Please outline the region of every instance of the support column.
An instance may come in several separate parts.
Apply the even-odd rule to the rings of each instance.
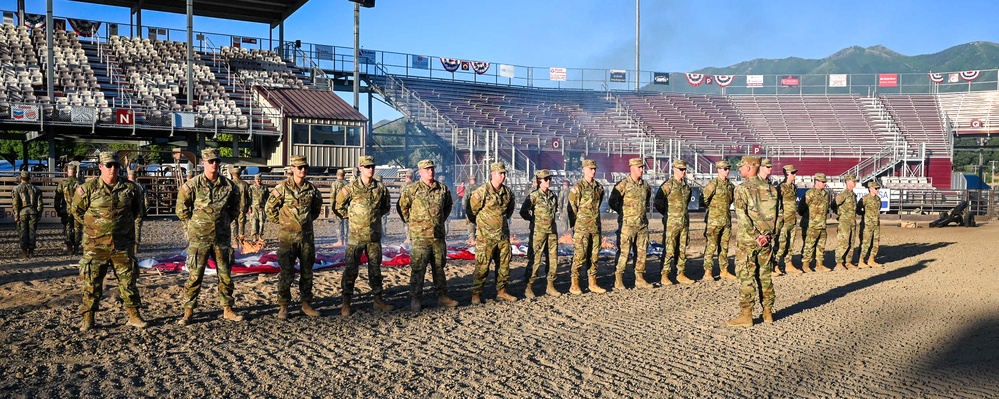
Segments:
[[[18,0],[17,5],[18,23],[22,25],[24,24],[25,4],[25,0]]]
[[[47,132],[48,152],[48,168],[47,168],[49,172],[54,172],[57,170],[55,165],[56,161],[55,134],[52,131]]]
[[[193,65],[194,61],[193,38],[193,0],[187,0],[187,74],[186,85],[187,95],[186,97],[187,105],[193,107],[193,90],[194,86],[193,81]]]
[[[46,62],[47,72],[47,83],[46,87],[47,91],[47,95],[52,103],[55,104],[54,87],[54,78],[55,74],[54,69],[53,29],[54,31],[53,14],[53,4],[52,0],[47,0],[46,21],[46,25],[45,29],[47,48],[47,58]]]
[[[286,58],[284,42],[284,21],[282,20],[278,27],[279,30],[278,35],[278,42],[279,40],[278,49],[278,54],[282,59],[282,60]]]
[[[368,122],[367,120],[366,130],[370,133],[366,135],[365,146],[367,147],[372,143],[370,138],[373,133],[373,120],[372,116],[373,94],[369,89],[368,94],[368,110],[367,114]]]
[[[24,170],[28,170],[29,159],[28,150],[28,142],[26,141],[22,141],[21,152],[22,150],[22,166]]]

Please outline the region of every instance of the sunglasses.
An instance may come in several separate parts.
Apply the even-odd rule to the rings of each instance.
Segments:
[[[308,165],[301,165],[299,166],[292,166],[295,168],[299,170],[302,170],[308,168]]]
[[[218,164],[222,161],[218,159],[211,159],[213,160],[209,160],[205,161],[206,163],[211,164]]]
[[[360,166],[360,168],[369,169],[374,168],[374,166],[372,165],[368,165],[366,166]]]
[[[545,177],[540,179],[543,181],[551,181],[551,178],[549,177]]]
[[[686,168],[676,168],[677,170],[681,171],[685,171],[688,169]]]
[[[111,169],[112,168],[116,168],[120,167],[120,164],[115,162],[104,163],[105,168]]]
[[[724,168],[719,168],[722,170],[730,170],[730,167],[722,167]]]

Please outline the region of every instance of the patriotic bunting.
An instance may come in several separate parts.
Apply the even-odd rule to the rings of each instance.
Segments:
[[[722,87],[726,87],[730,85],[734,80],[734,75],[715,75],[715,80],[718,86]]]
[[[970,82],[978,78],[980,74],[980,70],[976,70],[972,71],[964,71],[960,72],[960,77],[964,80],[968,82]]]
[[[938,84],[943,82],[944,78],[943,74],[939,73],[929,73],[929,79],[934,83]]]
[[[44,28],[46,23],[46,16],[39,14],[34,14],[24,13],[24,25],[30,28]]]
[[[66,18],[72,28],[79,36],[84,37],[91,37],[99,30],[101,23],[100,21],[92,21],[88,20],[71,18]]]
[[[685,75],[688,82],[691,86],[699,86],[704,81],[705,75],[701,74],[691,73],[686,73]]]
[[[445,58],[441,57],[440,60],[445,70],[452,73],[458,70],[461,65],[461,61],[457,59],[449,58]]]
[[[479,75],[486,73],[489,69],[491,63],[488,62],[471,61],[471,66],[472,70],[474,70],[476,74],[481,74]]]

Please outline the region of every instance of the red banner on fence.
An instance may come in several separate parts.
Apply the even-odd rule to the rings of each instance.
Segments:
[[[898,87],[898,74],[879,74],[879,87]]]

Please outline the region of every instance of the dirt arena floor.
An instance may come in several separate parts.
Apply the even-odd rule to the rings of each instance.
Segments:
[[[915,398],[995,397],[999,391],[999,281],[996,277],[999,223],[987,223],[978,228],[910,229],[893,224],[882,227],[881,268],[776,277],[776,323],[743,328],[726,327],[725,321],[737,315],[737,281],[727,280],[577,296],[547,297],[504,303],[494,301],[495,289],[486,289],[486,305],[469,306],[472,261],[449,262],[447,272],[453,297],[462,303],[456,309],[440,308],[429,291],[420,314],[408,311],[408,268],[386,269],[387,299],[402,310],[374,312],[369,294],[359,295],[356,315],[339,317],[341,270],[317,271],[315,291],[322,318],[306,318],[294,307],[290,321],[276,319],[276,275],[236,276],[237,309],[250,320],[238,324],[221,320],[214,276],[209,276],[193,326],[177,326],[186,273],[142,273],[139,286],[150,328],[138,330],[124,326],[127,315],[116,301],[116,281],[109,277],[96,330],[80,334],[78,258],[59,254],[59,225],[41,226],[39,255],[27,262],[16,259],[17,247],[12,227],[0,229],[0,374],[0,397],[47,398],[88,397],[208,397],[518,398],[719,397]],[[177,220],[161,219],[146,222],[140,258],[174,256],[186,248]],[[703,223],[693,222],[688,267],[692,278],[702,277]],[[514,257],[512,292],[523,299],[525,258]],[[613,261],[605,256],[598,267],[600,285],[613,287]],[[317,224],[319,247],[331,246],[332,223]],[[560,258],[558,288],[567,293],[569,257]],[[401,223],[393,218],[387,244],[402,242]],[[464,222],[452,222],[451,243],[464,240]],[[659,279],[658,257],[649,256],[648,279]],[[825,263],[832,264],[835,227],[831,227]],[[661,241],[661,222],[653,221],[653,240]],[[358,289],[367,291],[366,272],[362,266]],[[524,238],[527,225],[518,219],[513,228]],[[604,220],[605,236],[611,239],[614,220]],[[276,226],[268,225],[268,235],[276,236]],[[634,286],[630,271],[625,285]]]

